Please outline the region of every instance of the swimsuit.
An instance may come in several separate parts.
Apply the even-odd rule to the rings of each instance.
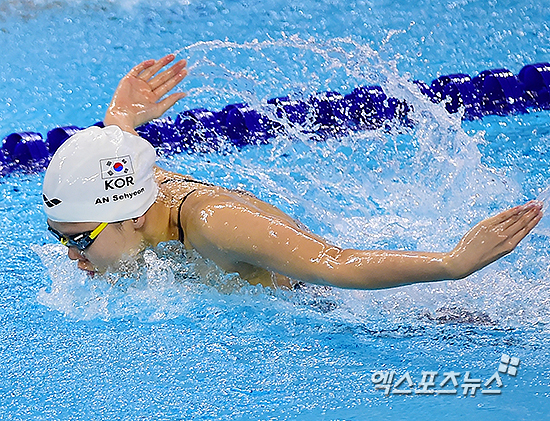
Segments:
[[[181,201],[181,202],[178,208],[177,228],[178,228],[179,241],[184,244],[184,233],[183,229],[181,225],[181,210],[184,203],[187,198],[198,189],[193,189],[185,195]]]
[[[184,203],[187,198],[198,189],[195,188],[190,191],[184,196],[179,205],[178,210],[177,226],[178,230],[178,240],[182,243],[184,243],[184,231],[181,225],[181,210]],[[195,183],[204,185],[209,186],[214,186],[213,184],[196,180],[183,178],[181,179],[168,179],[164,180],[159,184],[164,184],[170,182],[179,182],[179,181]]]
[[[198,190],[195,188],[186,193],[179,205],[178,210],[178,217],[177,222],[179,241],[184,244],[184,231],[181,225],[181,210],[184,203],[187,198],[193,193]],[[185,178],[169,178],[164,180],[159,184],[165,184],[169,182],[184,182],[200,184],[206,186],[215,187],[214,184],[197,180]],[[255,197],[253,194],[243,190],[237,189],[228,189],[229,191],[247,195],[251,197]]]

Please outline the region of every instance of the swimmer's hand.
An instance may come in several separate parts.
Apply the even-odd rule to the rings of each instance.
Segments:
[[[524,205],[512,208],[479,223],[464,236],[459,243],[445,258],[448,267],[451,279],[458,279],[463,278],[495,261],[511,252],[526,235],[535,227],[542,217],[542,202],[531,201]]]
[[[187,94],[181,92],[174,93],[163,99],[161,98],[180,83],[187,74],[186,61],[181,60],[173,64],[170,68],[158,73],[163,68],[175,59],[175,55],[171,54],[157,60],[147,60],[134,67],[120,82],[114,94],[104,120],[105,125],[116,125],[125,131],[135,134],[134,128],[160,116]]]

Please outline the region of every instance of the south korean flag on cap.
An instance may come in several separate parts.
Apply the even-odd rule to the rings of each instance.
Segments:
[[[113,158],[103,159],[100,160],[101,174],[102,179],[106,179],[128,175],[134,174],[134,172],[131,159],[129,155],[122,156]]]

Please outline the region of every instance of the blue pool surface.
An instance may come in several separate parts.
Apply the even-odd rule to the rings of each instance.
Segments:
[[[15,172],[0,181],[0,420],[357,420],[374,419],[439,420],[545,420],[550,412],[550,256],[548,249],[550,226],[547,216],[513,253],[466,279],[378,291],[351,291],[317,288],[288,292],[252,286],[171,242],[143,253],[137,274],[89,278],[78,270],[48,234],[40,202],[42,173]],[[550,11],[541,1],[371,1],[119,0],[19,0],[0,3],[0,36],[3,58],[0,68],[0,136],[22,131],[45,132],[60,125],[88,126],[102,119],[117,80],[139,61],[177,51],[189,60],[190,74],[181,88],[190,94],[172,113],[199,107],[218,110],[228,104],[245,101],[265,112],[268,98],[286,95],[302,98],[319,91],[349,92],[358,85],[376,84],[414,106],[412,128],[389,124],[378,130],[341,133],[320,140],[313,127],[289,127],[267,145],[237,149],[229,147],[221,153],[183,153],[159,158],[161,166],[225,186],[244,188],[304,222],[313,231],[344,247],[419,250],[449,250],[474,223],[512,205],[550,196],[550,116],[547,110],[467,122],[423,98],[411,80],[429,81],[441,75],[460,72],[475,75],[485,69],[506,67],[517,74],[524,65],[550,61]],[[421,395],[423,372],[436,373],[436,386],[452,371],[460,373],[455,395]],[[374,381],[391,372],[407,386],[406,373],[414,383],[411,394],[384,393]],[[474,397],[465,386],[467,373],[481,384]],[[503,387],[483,384],[497,372]],[[515,357],[499,368],[503,356]]]

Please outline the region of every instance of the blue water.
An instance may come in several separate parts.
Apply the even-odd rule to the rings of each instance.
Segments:
[[[548,418],[550,371],[550,258],[547,248],[550,226],[546,219],[511,255],[464,280],[370,292],[317,289],[293,293],[253,287],[172,243],[144,253],[137,275],[90,279],[80,273],[48,235],[40,204],[41,174],[14,173],[0,182],[0,290],[0,419],[282,420],[445,419],[536,420]],[[414,126],[337,135],[320,142],[310,127],[290,128],[267,145],[215,154],[185,154],[161,157],[162,166],[225,186],[244,188],[301,220],[317,233],[344,247],[448,250],[472,224],[500,210],[534,198],[549,196],[549,118],[548,111],[464,123],[422,98],[409,80],[429,81],[442,74],[461,72],[473,74],[489,68],[506,67],[517,74],[523,65],[549,60],[550,13],[542,2],[482,1],[435,2],[341,1],[298,2],[276,1],[63,1],[37,0],[0,3],[0,38],[2,42],[0,135],[26,130],[43,132],[61,125],[88,125],[100,120],[118,79],[140,60],[178,50],[189,59],[191,74],[183,85],[189,96],[174,112],[199,107],[214,109],[245,100],[268,113],[267,98],[284,95],[305,96],[320,90],[351,91],[355,86],[373,83],[414,105]],[[425,371],[438,371],[438,383],[451,370],[487,381],[497,370],[502,354],[520,358],[517,376],[502,373],[501,395],[463,396],[459,385],[456,396],[386,395],[371,381],[375,371],[409,372],[417,384]]]

